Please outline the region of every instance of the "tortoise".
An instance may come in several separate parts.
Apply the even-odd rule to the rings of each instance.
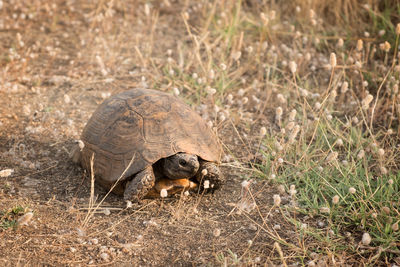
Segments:
[[[72,157],[75,162],[80,163],[83,168],[90,171],[92,154],[94,154],[93,168],[97,183],[128,200],[138,202],[157,188],[157,183],[170,185],[167,189],[191,188],[194,182],[206,191],[213,191],[221,187],[224,181],[218,165],[222,155],[222,149],[218,140],[206,122],[186,104],[175,96],[160,91],[148,89],[132,89],[112,96],[104,101],[94,112],[84,128],[81,137],[84,144],[83,148],[74,150]]]

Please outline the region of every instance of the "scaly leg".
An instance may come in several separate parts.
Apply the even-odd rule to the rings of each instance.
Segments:
[[[150,166],[138,173],[133,177],[133,179],[127,182],[124,193],[124,198],[125,200],[129,200],[134,202],[138,202],[144,198],[152,187],[154,186],[155,182],[155,177],[152,166]]]

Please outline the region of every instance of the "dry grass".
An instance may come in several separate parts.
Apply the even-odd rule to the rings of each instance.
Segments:
[[[59,265],[122,263],[166,265],[170,264],[249,265],[266,264],[299,265],[379,265],[400,264],[400,231],[399,121],[400,110],[399,77],[399,4],[391,1],[361,3],[355,0],[285,2],[282,7],[271,1],[116,1],[56,1],[52,4],[36,1],[29,3],[3,3],[0,12],[0,83],[1,169],[13,168],[15,173],[4,172],[0,181],[1,238],[9,244],[0,246],[2,261],[7,265],[44,263]],[[96,106],[111,94],[132,87],[156,88],[184,98],[214,129],[223,143],[226,153],[222,167],[229,180],[225,189],[214,196],[196,195],[169,200],[152,200],[139,207],[128,208],[114,195],[95,203],[97,193],[79,170],[66,160],[66,153]],[[18,228],[17,218],[34,210],[31,224]],[[14,252],[9,248],[13,246],[20,248]]]

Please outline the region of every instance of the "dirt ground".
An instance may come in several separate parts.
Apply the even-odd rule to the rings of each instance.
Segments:
[[[171,7],[153,6],[149,15],[143,2],[121,3],[113,7],[113,15],[107,18],[107,8],[90,1],[55,1],[51,5],[44,1],[34,1],[28,5],[13,1],[5,4],[0,11],[0,50],[1,56],[0,89],[0,169],[14,169],[9,177],[0,178],[0,210],[6,211],[16,207],[24,207],[24,212],[33,211],[33,218],[27,225],[0,230],[0,266],[116,265],[120,266],[139,265],[172,266],[215,265],[282,263],[274,240],[286,240],[290,244],[302,243],[293,227],[286,223],[279,210],[272,209],[272,189],[261,180],[254,180],[248,192],[241,187],[242,180],[251,178],[251,173],[235,161],[224,162],[222,168],[228,182],[223,189],[212,195],[196,195],[150,200],[127,209],[121,198],[110,195],[87,221],[90,192],[90,182],[87,175],[70,161],[68,153],[94,109],[109,95],[135,86],[154,87],[163,74],[155,71],[165,56],[167,50],[187,41],[185,28],[180,21],[180,14],[187,6],[175,2]],[[219,135],[227,150],[245,163],[249,156],[245,154],[232,126],[227,123],[219,128]],[[95,194],[97,202],[107,193],[96,185]],[[301,260],[286,255],[289,262],[298,262]],[[106,19],[96,20],[102,11]],[[193,10],[193,24],[196,20],[196,14]]]

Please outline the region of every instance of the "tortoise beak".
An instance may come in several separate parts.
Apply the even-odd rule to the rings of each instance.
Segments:
[[[199,162],[197,158],[193,158],[191,159],[190,160],[190,167],[191,165],[193,169],[192,169],[194,173],[198,171],[200,163],[199,165]]]

